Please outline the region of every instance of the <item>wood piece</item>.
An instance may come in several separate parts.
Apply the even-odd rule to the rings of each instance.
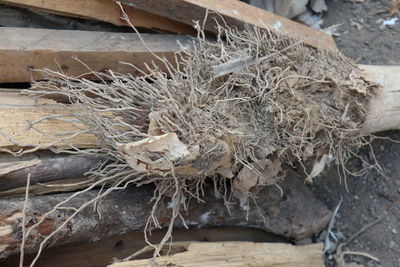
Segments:
[[[91,185],[92,181],[89,181],[87,177],[80,177],[82,178],[63,179],[49,182],[45,182],[32,185],[29,188],[29,196],[31,197],[35,196],[48,194],[52,193],[69,192],[75,191],[86,188]],[[0,191],[0,198],[16,198],[24,196],[26,192],[26,186],[22,187],[18,187],[9,189],[4,191]],[[18,180],[26,180],[28,177],[18,177]]]
[[[97,20],[114,24],[120,26],[128,26],[127,22],[121,18],[122,14],[120,7],[114,2],[110,0],[76,0],[72,1],[58,0],[1,0],[0,3],[15,6],[23,7],[27,8],[65,16]],[[124,10],[131,19],[133,23],[136,27],[141,27],[151,29],[162,30],[170,32],[186,34],[194,34],[195,32],[192,26],[163,17],[130,7],[126,6],[125,5]]]
[[[94,71],[103,71],[110,69],[116,72],[124,73],[139,74],[135,69],[119,62],[127,62],[135,65],[146,72],[144,64],[156,59],[146,48],[139,39],[137,35],[132,33],[115,33],[80,31],[56,30],[0,27],[0,59],[0,82],[26,82],[43,78],[39,72],[31,72],[32,68],[39,69],[44,68],[61,71],[68,75],[77,76],[88,72],[87,67],[73,58],[77,57]],[[184,45],[189,41],[188,37],[175,35],[141,34],[148,47],[157,55],[172,59],[175,52],[181,50],[178,41]],[[159,65],[163,70],[163,64]]]
[[[209,0],[165,0],[161,1],[155,0],[122,0],[121,2],[132,7],[185,23],[192,25],[195,20],[202,22],[204,20],[207,10],[211,11],[208,15],[208,19],[205,24],[205,30],[216,32],[215,18],[221,25],[225,25],[221,20],[221,15],[227,25],[243,28],[245,24],[253,25],[270,30],[289,34],[295,37],[301,38],[306,44],[316,48],[329,49],[336,49],[335,42],[331,36],[315,29],[306,26],[242,2],[235,0],[221,0],[217,1]]]
[[[44,267],[55,266],[59,267],[96,266],[106,266],[116,258],[123,259],[129,256],[134,252],[142,249],[147,245],[143,237],[143,232],[130,232],[123,235],[114,235],[92,243],[87,242],[70,244],[57,248],[50,248],[43,253],[34,267]],[[184,229],[175,229],[173,233],[173,238],[174,242],[185,241],[205,241],[210,242],[233,241],[268,242],[287,242],[285,238],[271,234],[261,230],[251,228],[227,227],[217,227],[215,228],[193,229],[188,230]],[[0,263],[2,267],[13,267],[18,266],[19,260],[19,255],[15,255]],[[155,244],[159,243],[165,234],[164,230],[154,230],[149,237],[150,241]],[[33,258],[34,254],[25,255],[26,262],[30,262]],[[150,255],[144,254],[144,258]]]
[[[183,215],[189,227],[200,228],[218,226],[235,226],[256,228],[294,239],[301,239],[321,231],[330,219],[331,213],[322,202],[316,199],[308,188],[304,185],[303,181],[295,176],[288,176],[281,186],[284,192],[283,196],[277,187],[267,187],[262,190],[257,199],[258,208],[253,207],[248,212],[240,208],[240,203],[231,203],[229,211],[221,199],[217,199],[209,192],[213,192],[212,187],[205,188],[204,203],[193,201],[189,203],[188,212]],[[75,242],[91,242],[110,235],[121,234],[131,231],[143,230],[153,204],[149,202],[153,195],[153,187],[149,186],[141,187],[130,187],[124,190],[113,192],[99,203],[99,210],[101,217],[93,210],[93,206],[89,206],[81,212],[49,242],[48,246],[53,247]],[[0,260],[18,253],[21,240],[21,210],[25,199],[0,199]],[[38,244],[58,226],[65,222],[67,217],[72,214],[73,209],[59,209],[49,218],[44,221],[29,239],[25,246],[27,254],[38,250]],[[27,212],[27,223],[30,225],[35,222],[46,212],[50,210],[59,202],[69,197],[72,193],[52,194],[29,198]],[[62,206],[77,207],[97,196],[98,190],[91,190]],[[171,212],[167,201],[162,203],[158,215],[159,221],[164,228],[170,221]],[[182,220],[178,220],[174,223],[178,229],[183,227]]]
[[[381,85],[382,89],[378,94],[372,98],[369,109],[369,115],[366,124],[363,129],[363,133],[371,133],[389,130],[396,130],[400,129],[400,85],[400,66],[384,66],[360,65],[360,68],[365,70],[365,77]]]
[[[265,243],[243,242],[194,242],[192,243],[180,243],[172,244],[172,251],[176,250],[176,253],[171,252],[170,255],[161,257],[156,260],[156,266],[163,267],[173,266],[190,267],[212,266],[221,267],[240,267],[244,266],[261,267],[268,266],[272,267],[276,266],[283,267],[319,267],[325,266],[323,258],[323,247],[322,243],[313,244],[302,246],[295,246],[290,244],[280,243]],[[141,260],[136,260],[111,264],[109,267],[145,267],[149,265],[149,259],[143,259]]]
[[[85,173],[92,169],[96,165],[107,160],[105,157],[99,157],[88,155],[64,155],[56,156],[25,161],[20,161],[10,162],[0,165],[0,191],[3,191],[26,186],[26,181],[28,174],[31,174],[31,185],[34,185],[38,183],[55,182],[59,183],[63,180],[83,177]],[[38,163],[34,165],[27,165],[33,161],[37,161]],[[13,166],[14,168],[5,173],[6,170],[11,168],[8,166]]]
[[[29,146],[36,146],[48,144],[54,142],[54,147],[65,148],[70,147],[63,142],[55,142],[60,138],[60,134],[64,132],[77,131],[77,128],[69,122],[50,120],[46,120],[37,124],[34,128],[30,128],[30,123],[37,120],[45,116],[66,114],[67,111],[60,106],[53,100],[40,98],[35,99],[12,92],[0,92],[0,148],[5,148],[13,150],[18,150],[22,147]],[[69,143],[81,148],[88,147],[92,147],[96,146],[97,138],[90,134],[81,134],[67,141]]]

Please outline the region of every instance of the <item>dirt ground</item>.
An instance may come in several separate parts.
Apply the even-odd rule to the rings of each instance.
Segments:
[[[373,170],[360,177],[347,177],[348,192],[340,182],[336,168],[332,166],[330,170],[316,180],[315,184],[310,186],[318,197],[326,203],[333,211],[342,197],[343,199],[334,231],[343,242],[367,224],[384,215],[384,220],[365,231],[346,247],[345,250],[361,252],[365,252],[380,259],[380,263],[358,256],[345,256],[347,262],[353,261],[366,266],[400,266],[400,144],[389,140],[375,140],[372,147],[384,176]],[[346,55],[360,64],[383,65],[400,65],[400,21],[393,26],[382,27],[382,21],[389,18],[387,14],[381,12],[387,8],[390,0],[367,0],[363,3],[353,3],[340,0],[327,0],[328,10],[324,17],[324,27],[338,25],[337,32],[340,36],[335,37],[338,48]],[[373,165],[373,156],[369,149],[365,149],[358,154],[366,161]],[[380,136],[389,137],[395,140],[400,140],[400,131],[393,131],[380,134]],[[348,166],[356,171],[363,167],[360,160],[353,160]],[[327,264],[333,266],[333,261],[328,258]]]

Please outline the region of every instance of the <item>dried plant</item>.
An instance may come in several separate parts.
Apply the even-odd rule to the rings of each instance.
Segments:
[[[39,97],[56,94],[66,98],[74,105],[62,104],[69,112],[65,115],[53,116],[33,123],[32,127],[44,120],[67,120],[76,126],[77,131],[65,133],[61,140],[71,148],[66,150],[52,149],[57,152],[95,154],[108,156],[109,161],[87,174],[93,185],[78,194],[99,186],[105,189],[90,203],[86,203],[82,208],[94,203],[113,190],[123,189],[129,184],[138,186],[150,183],[156,184],[153,210],[149,217],[147,228],[162,227],[157,218],[157,204],[167,198],[171,203],[172,218],[167,234],[155,251],[155,257],[170,237],[174,221],[186,207],[190,198],[201,200],[202,188],[206,178],[212,179],[216,185],[216,192],[227,200],[229,193],[227,185],[244,168],[258,171],[267,168],[267,162],[279,162],[286,166],[313,160],[320,161],[329,154],[346,171],[344,164],[354,150],[367,142],[359,131],[365,122],[369,100],[376,86],[363,79],[356,65],[338,52],[315,50],[288,36],[251,27],[241,30],[218,26],[219,32],[216,40],[208,41],[198,23],[199,33],[191,45],[185,44],[172,62],[154,54],[155,59],[144,71],[126,63],[141,73],[140,77],[116,73],[111,70],[106,73],[89,71],[96,81],[82,77],[70,77],[60,72],[40,70],[47,75],[47,80],[36,83],[29,93]],[[99,139],[98,148],[88,149],[78,149],[67,142],[71,137],[82,132],[94,134]],[[148,145],[155,142],[163,147],[159,151],[151,150]],[[314,175],[304,167],[305,175],[311,179]],[[277,179],[265,183],[274,184]]]

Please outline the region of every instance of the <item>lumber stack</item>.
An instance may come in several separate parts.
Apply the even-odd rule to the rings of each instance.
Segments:
[[[44,117],[63,117],[66,111],[58,102],[72,108],[67,99],[60,99],[49,94],[46,98],[31,98],[18,89],[27,83],[47,78],[40,69],[60,72],[69,76],[82,77],[95,81],[99,78],[92,73],[109,71],[136,76],[148,74],[150,70],[145,66],[153,64],[165,71],[165,66],[158,61],[157,56],[173,60],[173,55],[182,49],[190,49],[195,45],[190,35],[196,35],[192,22],[207,19],[204,24],[208,37],[213,38],[216,31],[216,22],[239,28],[251,25],[275,32],[280,32],[299,36],[306,45],[319,49],[336,50],[332,36],[235,0],[212,1],[172,0],[158,1],[122,0],[122,8],[113,0],[82,0],[69,2],[64,0],[0,0],[0,3],[63,16],[100,21],[124,27],[132,25],[145,32],[138,36],[129,27],[124,33],[0,27],[0,84],[15,89],[0,89],[0,151],[23,152],[23,156],[14,157],[9,154],[0,154],[0,260],[20,253],[22,230],[21,223],[27,179],[30,175],[30,197],[27,205],[34,210],[26,215],[28,225],[36,222],[57,203],[71,197],[77,189],[85,188],[91,183],[85,175],[94,165],[106,163],[107,157],[79,156],[52,153],[46,143],[60,149],[84,149],[98,147],[98,141],[94,135],[69,120],[46,120],[32,126],[32,122],[39,121]],[[332,214],[323,203],[314,198],[309,189],[298,179],[289,175],[282,196],[279,188],[267,188],[258,200],[259,210],[246,213],[238,206],[230,211],[226,209],[222,200],[206,194],[207,202],[192,204],[186,220],[194,227],[229,226],[255,228],[281,235],[291,239],[301,239],[322,231]],[[134,188],[109,196],[103,203],[103,216],[93,216],[93,208],[87,208],[71,222],[67,219],[78,206],[92,199],[103,190],[95,187],[66,207],[57,210],[57,216],[42,222],[39,232],[25,246],[27,252],[38,252],[38,242],[48,237],[56,226],[64,225],[68,226],[51,240],[51,247],[76,242],[91,241],[135,230],[143,230],[152,207],[148,204],[152,196],[152,187]],[[173,264],[185,266],[222,266],[231,259],[238,267],[249,262],[257,262],[256,266],[323,266],[321,245],[298,247],[286,244],[224,243],[208,244],[194,243],[185,246],[188,251],[162,258],[160,262],[166,266]],[[165,214],[161,214],[161,225],[166,227],[171,215],[167,203],[163,203]],[[111,266],[145,266],[145,261],[117,263]],[[60,133],[73,132],[81,129],[81,134],[63,139]],[[194,257],[199,261],[188,264]],[[125,14],[130,18],[130,22],[124,19]],[[177,227],[185,227],[179,221]],[[301,203],[310,203],[307,207]]]

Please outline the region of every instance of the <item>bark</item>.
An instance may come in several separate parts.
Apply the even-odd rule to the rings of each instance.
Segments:
[[[294,176],[288,176],[281,185],[284,192],[282,197],[279,189],[273,186],[264,188],[259,194],[257,200],[258,209],[253,204],[248,212],[244,211],[238,203],[231,203],[228,210],[223,201],[214,197],[211,193],[206,193],[201,204],[192,200],[189,204],[188,211],[183,214],[188,227],[198,228],[222,226],[233,226],[257,228],[293,239],[301,239],[321,231],[330,219],[331,213],[323,203],[313,197],[312,193],[304,184],[302,180]],[[93,206],[89,206],[83,210],[57,234],[51,238],[46,247],[53,247],[74,242],[93,242],[105,237],[117,234],[123,234],[130,231],[143,231],[152,207],[150,200],[153,194],[153,189],[150,185],[137,188],[131,187],[121,191],[115,191],[99,203],[99,213],[94,212]],[[22,233],[22,211],[24,199],[16,199],[0,200],[0,260],[19,253]],[[37,251],[39,243],[66,220],[74,212],[70,209],[60,209],[44,220],[28,239],[25,245],[25,253],[32,253]],[[72,193],[45,195],[32,198],[28,200],[26,225],[29,226],[38,221],[44,213],[48,211],[58,203],[71,195]],[[70,201],[67,207],[77,207],[97,196],[98,190],[92,190]],[[170,220],[171,212],[167,201],[162,203],[157,215],[162,226],[167,226]],[[175,224],[176,228],[183,228],[182,220],[177,220]],[[212,188],[205,188],[205,192],[213,192]]]
[[[12,162],[6,164],[9,165],[21,164],[23,168],[0,175],[0,192],[3,191],[20,187],[25,187],[27,182],[26,182],[29,172],[31,175],[31,180],[30,185],[34,185],[38,183],[44,183],[48,182],[59,181],[76,178],[83,177],[85,173],[89,171],[97,164],[106,160],[106,158],[87,155],[66,155],[62,156],[57,156],[38,159],[38,164],[33,166],[25,167],[22,164],[24,161]],[[32,162],[30,161],[25,161],[26,162]]]

